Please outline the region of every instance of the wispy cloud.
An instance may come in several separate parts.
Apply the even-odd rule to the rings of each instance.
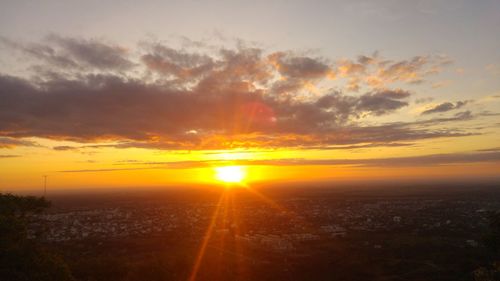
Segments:
[[[43,42],[31,43],[16,42],[0,36],[0,42],[9,47],[17,50],[48,67],[53,67],[72,70],[82,70],[87,69],[92,70],[96,69],[101,70],[125,70],[131,68],[134,64],[127,57],[127,52],[126,48],[111,44],[95,39],[88,39],[64,37],[55,34],[47,35]]]
[[[399,167],[406,166],[410,167],[421,166],[433,166],[476,163],[500,163],[500,151],[495,149],[469,153],[432,154],[420,156],[381,158],[357,159],[310,159],[296,158],[256,160],[250,159],[228,160],[185,161],[159,162],[130,162],[126,163],[120,162],[115,165],[140,166],[138,167],[114,168],[68,170],[58,171],[65,173],[98,172],[129,171],[151,169],[185,169],[207,167],[214,167],[228,165],[265,166],[345,166],[374,167]]]
[[[0,148],[6,148],[8,149],[13,148],[19,146],[28,146],[32,147],[35,146],[39,146],[38,144],[32,141],[21,139],[12,138],[8,137],[0,137]]]
[[[0,159],[3,158],[11,158],[22,157],[19,155],[0,155]]]
[[[446,102],[436,105],[433,107],[422,112],[422,115],[425,115],[435,113],[440,113],[458,109],[462,108],[464,106],[470,102],[471,101],[466,100],[464,101],[459,101],[454,103],[450,102]]]

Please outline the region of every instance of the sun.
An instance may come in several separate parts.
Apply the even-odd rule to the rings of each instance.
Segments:
[[[227,183],[242,183],[246,177],[246,172],[244,168],[240,166],[224,166],[222,167],[216,167],[215,170],[215,178],[219,181]]]

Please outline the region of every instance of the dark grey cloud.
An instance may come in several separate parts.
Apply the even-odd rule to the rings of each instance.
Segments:
[[[337,120],[337,124],[344,122],[353,116],[358,117],[363,114],[382,115],[392,112],[408,105],[407,101],[401,101],[412,95],[408,92],[400,89],[392,90],[384,89],[386,90],[377,90],[366,93],[360,96],[346,96],[339,92],[335,92],[323,96],[317,99],[314,106],[322,110],[311,110],[315,112],[326,112],[332,115],[327,117],[329,121]],[[312,116],[311,112],[306,112],[307,116]],[[326,122],[327,120],[322,121]]]
[[[289,95],[296,96],[303,90],[308,91],[308,87],[326,78],[330,79],[334,77],[335,74],[331,66],[324,60],[320,58],[316,58],[305,56],[296,55],[291,52],[276,52],[267,56],[267,60],[263,61],[264,65],[268,65],[271,67],[268,71],[274,70],[279,73],[279,77],[274,77],[275,79],[270,87],[270,92],[279,95]]]
[[[281,74],[286,77],[304,79],[312,79],[321,78],[325,76],[332,71],[328,65],[320,60],[309,57],[300,56],[296,56],[282,52],[279,52],[272,54],[268,57],[274,64],[274,65]]]
[[[454,103],[450,102],[445,102],[438,105],[430,109],[426,110],[421,113],[423,115],[446,112],[457,109],[461,108],[470,102],[471,101],[459,101]]]
[[[5,137],[0,137],[0,148],[13,148],[17,146],[38,146],[38,144],[32,141],[31,141],[20,139]]]
[[[362,65],[366,65],[373,64],[377,62],[378,52],[377,52],[372,56],[368,56],[362,55],[358,56],[358,62]]]
[[[193,53],[175,49],[159,44],[145,44],[148,51],[146,54],[142,55],[141,59],[148,68],[153,71],[165,75],[171,75],[180,78],[196,78],[207,73],[216,67],[216,63],[213,58],[205,54]]]
[[[444,124],[446,123],[453,122],[466,121],[471,120],[475,118],[475,115],[472,114],[472,112],[467,110],[468,111],[459,112],[450,117],[441,117],[422,120],[416,121],[409,123],[415,126],[424,126]]]
[[[357,106],[357,109],[365,111],[370,112],[376,115],[382,115],[396,110],[408,105],[407,101],[400,101],[410,96],[409,92],[402,90],[385,90],[383,91],[378,91],[366,94],[361,97]]]
[[[68,146],[55,146],[51,148],[54,150],[58,151],[62,151],[77,150],[79,149],[79,147],[69,146]]]

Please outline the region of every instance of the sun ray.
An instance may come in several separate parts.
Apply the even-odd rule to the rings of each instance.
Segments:
[[[224,260],[224,254],[223,250],[225,249],[227,237],[225,231],[227,228],[227,223],[229,204],[229,195],[226,193],[223,204],[221,205],[222,213],[221,217],[222,220],[220,225],[221,227],[221,231],[218,238],[218,248],[222,250],[218,251],[217,260],[218,260],[217,265],[221,265]],[[222,272],[221,271],[222,266],[218,266],[214,280],[219,280]]]
[[[227,195],[225,190],[219,199],[213,214],[210,220],[210,222],[206,232],[204,236],[199,250],[196,256],[194,264],[190,275],[187,281],[195,281],[202,261],[205,254],[208,243],[213,233],[216,224],[216,220],[220,211],[223,202]]]
[[[223,254],[230,254],[235,256],[237,260],[237,268],[238,272],[245,272],[246,260],[255,261],[250,257],[246,257],[243,253],[243,244],[235,237],[243,234],[241,227],[240,219],[237,214],[235,198],[235,190],[225,189],[219,198],[202,241],[200,248],[196,256],[194,264],[191,272],[188,281],[195,281],[198,275],[202,263],[208,247],[213,248],[219,251],[218,259],[220,263],[224,261]],[[280,211],[283,215],[300,223],[306,229],[312,230],[313,228],[310,224],[303,222],[302,218],[255,189],[247,185],[239,184],[240,186],[245,187],[245,190],[274,209]],[[209,246],[208,244],[213,237],[218,220],[220,220],[222,228],[227,228],[229,223],[229,227],[234,233],[233,241],[234,245],[234,252],[230,250],[226,250],[227,235],[222,234],[217,241],[217,245]],[[221,268],[217,268],[218,271],[212,273],[218,276]]]
[[[232,225],[233,237],[233,242],[235,246],[235,252],[242,254],[237,256],[237,269],[239,276],[243,275],[246,271],[246,266],[245,262],[243,258],[244,254],[244,249],[242,241],[237,238],[242,235],[243,231],[242,227],[243,227],[236,209],[236,205],[237,203],[235,197],[235,193],[231,193],[230,202],[230,208]],[[244,279],[246,278],[241,278]]]

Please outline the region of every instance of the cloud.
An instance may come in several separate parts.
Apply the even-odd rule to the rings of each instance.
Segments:
[[[191,91],[165,88],[160,85],[149,84],[136,80],[125,80],[117,76],[90,75],[79,81],[57,79],[44,83],[42,87],[23,79],[0,75],[0,96],[5,102],[0,105],[0,135],[7,137],[42,137],[56,139],[76,140],[82,142],[106,140],[134,140],[138,147],[143,140],[151,144],[161,140],[161,147],[168,148],[219,147],[231,137],[244,134],[248,135],[247,141],[255,137],[287,135],[296,140],[309,138],[304,134],[313,134],[312,138],[319,140],[324,136],[336,133],[348,120],[358,118],[362,115],[380,115],[389,113],[407,105],[403,100],[411,94],[402,90],[385,90],[369,92],[360,96],[346,96],[337,92],[308,101],[290,100],[268,95],[247,85],[236,84],[210,86],[215,88],[219,87],[219,91],[210,93],[207,85],[202,85]],[[59,146],[58,150],[68,149]]]
[[[250,159],[230,160],[174,161],[160,162],[140,162],[118,163],[115,165],[133,165],[133,167],[72,170],[64,170],[58,172],[67,173],[99,172],[128,171],[154,169],[183,169],[207,167],[214,167],[226,165],[265,166],[309,166],[313,165],[318,166],[342,166],[373,167],[400,167],[435,166],[478,163],[500,163],[500,151],[489,151],[487,152],[461,153],[439,154],[434,154],[418,156],[381,158],[359,159],[314,159],[292,158],[274,159],[254,160]]]
[[[360,149],[378,147],[401,147],[412,146],[415,144],[411,143],[402,143],[396,142],[392,143],[388,142],[390,143],[378,143],[358,144],[352,145],[334,146],[330,146],[326,147],[322,146],[315,147],[313,146],[307,147],[307,149],[336,150],[345,150]]]
[[[50,34],[42,43],[22,43],[13,41],[6,38],[0,38],[0,42],[7,46],[45,63],[45,67],[54,67],[74,70],[82,68],[104,70],[126,70],[132,67],[134,63],[127,59],[127,49],[116,45],[108,44],[96,39],[85,39],[64,37],[54,34]]]
[[[359,56],[357,60],[342,59],[337,62],[336,72],[342,77],[348,79],[347,90],[356,92],[364,86],[373,87],[384,87],[397,82],[409,84],[419,84],[425,82],[427,77],[441,72],[442,68],[453,62],[446,56],[416,56],[410,59],[397,61],[389,60],[382,58],[377,51],[371,56]]]
[[[159,44],[144,44],[148,52],[141,56],[141,60],[149,70],[165,75],[171,75],[180,78],[195,78],[207,73],[216,67],[216,63],[211,56],[195,53],[189,53],[185,51],[175,49]]]
[[[362,110],[366,112],[370,112],[376,115],[382,115],[396,110],[408,105],[408,103],[401,100],[406,98],[410,96],[409,92],[399,89],[397,90],[389,90],[379,91],[372,93],[368,93],[362,96],[361,97],[357,106],[357,110]]]
[[[171,149],[176,149],[175,146],[166,144],[162,142],[121,142],[113,144],[92,145],[70,146],[56,146],[51,149],[59,151],[79,151],[83,149],[89,149],[110,148],[123,149],[135,147],[136,148],[150,148],[170,150]],[[301,149],[311,149],[346,150],[379,147],[396,147],[411,146],[415,144],[411,143],[389,142],[372,143],[348,145],[344,144],[340,145],[316,146],[313,146],[314,142],[313,140],[309,146],[304,146],[304,143],[302,143]],[[242,153],[257,153],[273,151],[283,146],[284,142],[274,142],[276,143],[266,142],[268,147],[272,150],[250,150],[246,149]],[[204,149],[220,149],[220,146],[205,146]],[[261,138],[253,141],[248,140],[246,141],[253,143],[258,143]],[[206,152],[206,154],[220,154],[220,152]],[[297,140],[295,146],[299,145],[301,142]],[[137,160],[130,160],[126,162],[137,162]],[[231,153],[231,151],[227,151],[224,153]],[[291,146],[291,143],[287,144]],[[241,154],[241,151],[237,152]]]
[[[79,148],[80,147],[68,146],[55,146],[51,148],[54,150],[59,151],[63,151],[78,150]]]
[[[13,158],[20,157],[20,155],[0,155],[0,159],[5,158]]]
[[[391,166],[395,167],[402,166],[418,166],[441,165],[463,164],[472,163],[500,162],[500,151],[492,151],[490,152],[462,153],[440,154],[433,154],[420,156],[400,157],[379,158],[361,159],[281,159],[259,160],[242,160],[228,161],[232,164],[239,165],[263,165],[284,166],[307,165],[344,165],[367,166],[373,166],[377,167],[384,166]],[[224,160],[217,160],[215,161],[203,161],[198,165],[205,166],[217,166],[223,164],[218,162],[229,162]],[[143,164],[155,165],[164,164],[168,167],[177,165],[177,162],[144,162]],[[196,161],[178,162],[190,167],[196,167]]]
[[[420,156],[386,158],[360,159],[344,159],[322,160],[304,160],[292,161],[290,165],[354,165],[379,167],[384,166],[390,167],[413,166],[434,166],[445,165],[462,164],[477,163],[500,162],[500,152],[491,152],[489,153],[467,153],[445,154],[435,154]],[[282,163],[286,165],[287,161]]]
[[[119,46],[104,43],[95,39],[79,39],[63,37],[56,35],[51,35],[47,37],[47,41],[51,44],[58,46],[63,54],[74,59],[78,63],[99,69],[109,70],[110,69],[124,70],[133,66],[133,63],[126,58],[127,50]]]
[[[285,77],[292,78],[309,79],[313,79],[322,78],[329,74],[333,74],[329,66],[325,63],[320,61],[320,60],[302,56],[295,56],[292,54],[287,54],[283,52],[280,52],[269,55],[269,59],[273,64],[281,75]]]
[[[3,148],[7,148],[7,149],[16,147],[17,146],[38,146],[38,144],[34,142],[26,140],[13,138],[4,137],[0,137],[0,149]]]
[[[500,152],[500,147],[494,147],[493,148],[481,149],[477,151],[488,152]]]
[[[440,113],[458,109],[464,106],[470,102],[470,101],[465,100],[467,101],[459,101],[455,103],[449,102],[445,102],[437,105],[432,108],[429,109],[422,112],[421,114],[424,115],[436,113]]]
[[[288,52],[267,52],[261,49],[244,47],[203,50],[199,47],[178,49],[158,43],[143,43],[138,50],[131,50],[95,39],[69,38],[51,34],[41,43],[19,43],[4,39],[4,44],[21,48],[23,53],[38,60],[31,76],[23,77],[0,73],[0,137],[18,140],[25,137],[36,137],[81,142],[82,146],[54,146],[54,150],[67,150],[104,147],[123,148],[133,147],[176,150],[207,149],[228,149],[238,147],[327,147],[339,145],[383,145],[387,143],[408,142],[431,138],[467,136],[473,133],[459,129],[437,129],[429,127],[439,123],[464,121],[472,118],[471,113],[455,117],[394,124],[367,125],[373,118],[393,113],[407,106],[411,92],[404,89],[384,87],[394,81],[412,83],[433,72],[435,68],[445,64],[442,57],[418,56],[409,60],[397,61],[382,59],[377,52],[371,56],[359,56],[357,60],[332,63],[327,59]],[[320,86],[322,81],[335,79],[336,75],[351,79],[346,85],[364,83],[366,89],[351,95],[340,89],[325,89]],[[382,82],[370,86],[367,79],[376,77]],[[51,70],[51,75],[39,70],[46,68]],[[95,141],[99,145],[84,145]]]

